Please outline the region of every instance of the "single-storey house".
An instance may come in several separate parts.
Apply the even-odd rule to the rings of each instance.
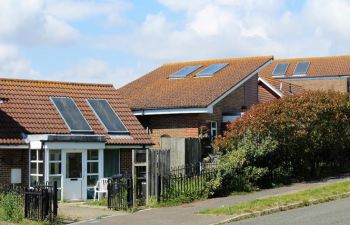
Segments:
[[[279,59],[275,60],[269,65],[259,72],[259,76],[264,77],[274,78],[280,81],[286,82],[300,86],[306,90],[328,90],[344,92],[350,93],[350,56],[330,56],[326,57],[295,58],[289,59]]]
[[[277,98],[290,94],[294,91],[295,87],[293,85],[291,92],[284,93],[285,87],[279,90],[280,81],[270,83],[269,79],[259,79],[258,74],[262,69],[272,63],[273,56],[263,56],[261,57],[235,58],[227,59],[185,62],[165,64],[140,78],[128,84],[120,89],[121,93],[127,101],[133,113],[138,119],[151,136],[153,141],[157,147],[162,147],[162,138],[174,137],[197,138],[203,136],[203,132],[207,132],[212,139],[223,132],[226,123],[232,121],[237,118],[252,105],[259,102],[259,92],[261,91],[264,99],[271,99],[271,96]],[[259,84],[262,88],[257,88]]]
[[[122,173],[132,173],[132,149],[148,149],[152,144],[150,137],[130,110],[117,90],[111,85],[43,81],[12,79],[0,79],[0,183],[9,183],[33,186],[35,182],[49,182],[58,181],[60,199],[71,200],[86,200],[91,190],[98,179]]]

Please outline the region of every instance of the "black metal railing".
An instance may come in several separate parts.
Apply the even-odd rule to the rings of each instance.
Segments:
[[[123,175],[125,176],[120,175],[112,178],[113,179],[109,179],[108,184],[108,207],[109,209],[120,210],[126,210],[133,207],[133,190],[132,177]]]
[[[37,185],[32,188],[26,188],[24,192],[24,206],[25,218],[33,220],[44,220],[46,219],[50,221],[55,221],[57,217],[58,206],[57,195],[57,181],[52,185],[47,184],[43,185]]]
[[[216,173],[216,169],[215,165],[205,166],[202,164],[196,164],[192,165],[187,165],[183,167],[179,167],[171,170],[169,175],[163,176],[158,176],[158,186],[157,201],[167,201],[173,199],[185,197],[194,198],[199,198],[203,196],[206,192],[207,186],[209,181],[215,177]]]

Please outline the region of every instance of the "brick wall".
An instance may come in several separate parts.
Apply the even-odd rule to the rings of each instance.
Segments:
[[[295,84],[303,87],[304,89],[309,90],[330,90],[343,92],[347,92],[347,78],[338,78],[336,79],[328,79],[308,80],[288,80],[287,82]]]
[[[259,104],[260,103],[264,103],[269,102],[275,99],[280,98],[280,97],[269,89],[265,84],[261,83],[260,83],[258,87]]]
[[[27,149],[0,149],[0,183],[10,183],[11,179],[11,169],[14,168],[21,168],[22,170],[22,184],[27,186],[29,177],[28,171],[29,167],[28,161],[29,159],[29,154]]]
[[[243,106],[248,107],[258,102],[258,91],[257,87],[258,77],[256,75],[242,86],[226,97],[214,106],[213,110],[213,114],[192,114],[170,115],[144,116],[137,117],[145,129],[148,128],[156,148],[160,148],[160,140],[162,136],[177,137],[190,137],[197,138],[199,134],[199,127],[209,121],[218,121],[218,133],[220,134],[221,130],[222,114],[227,113],[241,112]]]
[[[132,149],[121,149],[120,152],[120,173],[124,174],[126,170],[126,172],[130,175],[132,174]]]

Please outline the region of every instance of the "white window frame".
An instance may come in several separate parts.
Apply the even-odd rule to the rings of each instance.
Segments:
[[[86,169],[87,167],[86,174],[86,178],[88,181],[88,177],[91,176],[98,176],[99,178],[100,172],[99,174],[100,170],[100,164],[99,160],[100,158],[100,154],[98,149],[88,149],[87,152]],[[88,164],[91,163],[97,163],[98,167],[97,165],[98,170],[97,173],[89,173],[88,170]],[[89,153],[89,151],[97,151],[97,156],[98,156],[97,160],[90,160],[88,159]],[[92,188],[96,185],[94,184],[93,186],[89,185],[91,186],[87,185],[88,190],[89,189]]]
[[[44,170],[42,174],[40,173],[39,172],[40,165],[41,163],[45,171],[44,164],[44,160],[43,160],[45,156],[44,155],[42,160],[39,160],[39,152],[44,150],[38,149],[31,149],[30,152],[30,169],[29,167],[30,175],[30,187],[32,183],[32,177],[35,177],[38,182],[39,180],[39,178],[42,177],[44,178]],[[32,165],[33,163],[36,164],[36,173],[32,173]],[[32,160],[32,152],[35,151],[36,157],[35,155],[35,160]]]
[[[210,128],[211,136],[212,138],[216,138],[218,134],[218,122],[216,121],[210,121]],[[215,130],[215,134],[214,136],[214,132]],[[212,125],[215,124],[215,126]]]
[[[58,177],[62,178],[62,154],[62,150],[56,149],[52,150],[49,150],[49,159],[48,157],[49,163],[48,163],[49,165],[48,170],[49,177]],[[51,174],[51,164],[55,164],[53,163],[60,163],[61,165],[61,173],[59,174]],[[50,159],[50,155],[51,151],[60,151],[61,159],[61,160],[52,160]]]

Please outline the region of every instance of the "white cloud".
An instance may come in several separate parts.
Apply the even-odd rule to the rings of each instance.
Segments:
[[[183,18],[179,21],[169,20],[165,12],[147,15],[145,21],[136,28],[133,33],[122,36],[118,36],[102,41],[102,45],[134,53],[139,57],[157,62],[180,61],[198,59],[263,55],[274,55],[278,57],[295,57],[340,54],[349,54],[350,50],[348,43],[350,36],[350,2],[346,0],[308,0],[296,10],[288,9],[287,4],[289,0],[195,0],[191,1],[185,0],[157,0],[163,5]]]
[[[54,77],[59,80],[66,81],[76,82],[97,83],[107,83],[114,84],[115,87],[120,87],[124,85],[132,80],[137,78],[137,75],[141,75],[140,71],[144,71],[143,64],[138,64],[133,67],[129,67],[115,68],[106,62],[98,59],[90,58],[81,61],[74,66],[64,71],[61,71],[54,74]]]
[[[98,15],[103,15],[108,23],[114,25],[119,25],[124,19],[120,16],[124,11],[130,7],[129,4],[122,0],[86,0],[82,1],[76,0],[47,0],[47,12],[61,19],[68,21],[73,21],[86,19],[86,18]]]
[[[23,57],[14,46],[6,45],[1,45],[0,43],[0,74],[7,77],[12,78],[16,77],[27,78],[31,78],[38,77],[39,73],[31,68],[31,66],[29,62],[25,59]]]

